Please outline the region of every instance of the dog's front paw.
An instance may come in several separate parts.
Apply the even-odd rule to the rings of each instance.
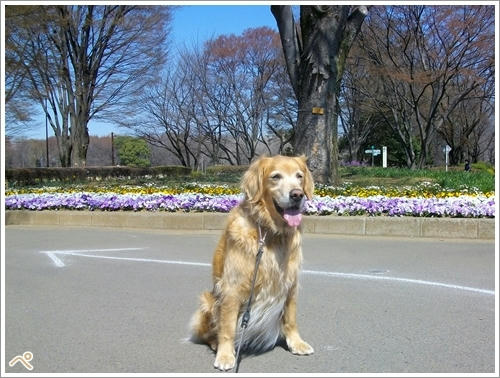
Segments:
[[[309,355],[314,353],[314,350],[311,345],[301,339],[297,340],[287,340],[287,344],[289,349],[293,354],[302,355]]]
[[[225,371],[232,369],[235,365],[235,358],[234,354],[226,353],[217,353],[216,358],[214,363],[214,367],[220,370]]]

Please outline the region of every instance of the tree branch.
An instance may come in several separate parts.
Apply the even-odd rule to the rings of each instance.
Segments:
[[[298,95],[298,78],[299,80],[298,70],[300,63],[301,50],[299,45],[299,41],[297,36],[295,24],[292,12],[291,6],[273,5],[271,7],[271,11],[277,22],[281,41],[286,63],[292,86],[296,95]]]

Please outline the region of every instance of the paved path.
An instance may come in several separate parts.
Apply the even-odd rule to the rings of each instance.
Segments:
[[[27,351],[32,352],[33,373],[213,373],[214,354],[206,347],[186,341],[188,321],[196,306],[198,293],[210,287],[210,260],[219,232],[186,232],[119,229],[7,226],[5,230],[5,305],[5,363]],[[304,260],[299,298],[298,319],[302,337],[316,348],[314,356],[296,357],[280,346],[265,354],[244,357],[240,367],[240,373],[396,373],[411,372],[490,373],[495,371],[495,257],[493,241],[351,237],[306,235],[304,242]],[[20,362],[13,367],[5,366],[6,372],[28,372]]]

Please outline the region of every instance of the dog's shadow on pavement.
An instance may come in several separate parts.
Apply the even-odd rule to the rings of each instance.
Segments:
[[[277,348],[281,348],[285,351],[290,352],[288,347],[284,338],[280,337],[273,348],[266,350],[260,351],[262,350],[242,350],[238,359],[237,364],[241,364],[246,358],[250,358],[250,359],[261,356],[266,354],[271,353]],[[210,352],[215,358],[216,350],[215,350],[205,343],[195,339],[197,338],[189,337],[185,339],[184,338],[183,342],[187,342],[206,347],[206,350]]]

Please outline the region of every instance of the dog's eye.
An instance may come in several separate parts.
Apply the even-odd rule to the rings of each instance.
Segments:
[[[277,173],[273,174],[271,177],[271,179],[276,180],[278,180],[282,178],[281,174]]]
[[[303,179],[303,174],[299,172],[296,174],[297,179],[298,178],[299,179]]]

